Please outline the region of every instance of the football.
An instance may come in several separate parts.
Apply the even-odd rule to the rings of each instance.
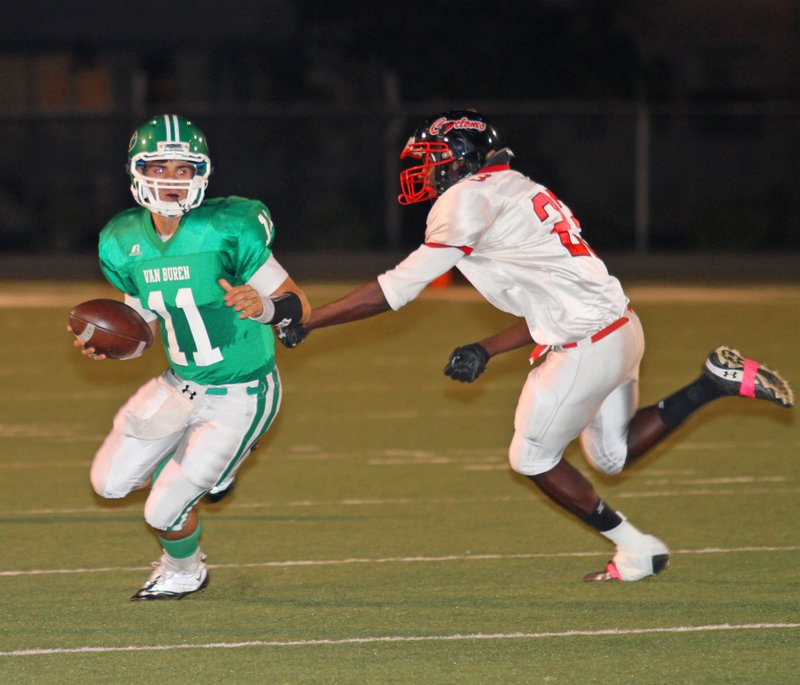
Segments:
[[[132,308],[120,301],[109,299],[95,299],[78,304],[69,311],[69,323],[74,335],[88,347],[93,347],[97,352],[114,359],[126,359],[138,356],[153,343],[152,330],[145,320]]]

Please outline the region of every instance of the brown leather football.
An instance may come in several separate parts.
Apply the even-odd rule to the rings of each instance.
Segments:
[[[120,301],[109,299],[95,299],[78,304],[69,311],[69,322],[74,335],[84,342],[85,347],[93,347],[97,352],[114,359],[126,359],[138,356],[154,342],[150,325],[132,308]]]

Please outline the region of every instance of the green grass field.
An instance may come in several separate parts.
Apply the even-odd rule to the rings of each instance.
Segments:
[[[179,602],[133,603],[127,599],[141,584],[161,551],[142,523],[143,494],[112,505],[93,496],[88,481],[89,464],[117,408],[139,384],[165,366],[160,349],[134,361],[93,363],[74,352],[64,328],[70,304],[111,293],[102,284],[0,284],[0,445],[2,558],[0,572],[0,683],[552,683],[563,685],[800,684],[800,605],[798,515],[800,426],[795,411],[731,397],[704,409],[665,445],[620,478],[591,477],[607,500],[642,528],[663,538],[673,549],[672,567],[656,579],[630,584],[584,584],[580,577],[603,566],[613,552],[606,541],[553,508],[505,464],[516,397],[527,373],[527,349],[496,358],[473,386],[453,383],[441,374],[449,351],[512,322],[459,287],[429,293],[396,314],[315,333],[296,351],[277,351],[285,390],[282,414],[243,470],[234,496],[202,511],[211,581],[208,591]],[[643,286],[628,288],[647,333],[648,348],[642,370],[642,404],[651,403],[695,377],[707,352],[722,343],[769,363],[800,386],[800,287],[747,287],[710,290]],[[316,305],[346,291],[342,286],[320,285],[307,288]],[[567,458],[586,469],[575,445]]]

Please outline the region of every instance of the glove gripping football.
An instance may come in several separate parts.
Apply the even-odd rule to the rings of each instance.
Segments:
[[[485,369],[490,357],[488,353],[484,347],[478,343],[473,343],[468,345],[455,348],[451,354],[447,364],[444,370],[444,374],[453,380],[461,382],[473,382],[482,374]]]

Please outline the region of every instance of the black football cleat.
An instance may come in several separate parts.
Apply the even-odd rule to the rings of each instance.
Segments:
[[[236,483],[232,478],[230,481],[225,481],[221,484],[210,489],[206,494],[204,499],[208,503],[218,503],[230,494],[234,490]]]
[[[709,378],[727,395],[748,397],[766,400],[785,408],[794,407],[794,393],[788,382],[778,373],[751,359],[744,358],[739,351],[725,346],[720,346],[709,355],[704,365],[703,374]]]

